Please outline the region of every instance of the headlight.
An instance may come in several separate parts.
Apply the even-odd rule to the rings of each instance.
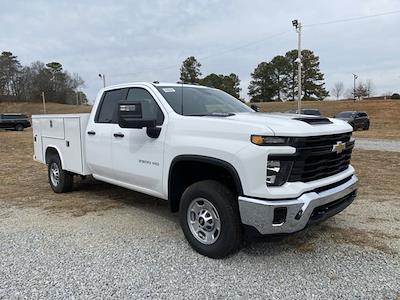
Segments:
[[[287,180],[291,171],[293,163],[292,161],[269,160],[267,163],[266,178],[266,184],[270,186],[280,186],[284,184]]]
[[[289,139],[286,137],[265,136],[256,135],[252,135],[251,137],[251,141],[252,143],[260,146],[277,145],[287,145]]]

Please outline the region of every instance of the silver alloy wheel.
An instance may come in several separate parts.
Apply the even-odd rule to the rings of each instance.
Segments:
[[[53,185],[54,186],[58,186],[60,181],[60,170],[58,165],[56,164],[58,163],[53,162],[50,166],[50,179]]]
[[[191,232],[196,239],[200,242],[208,245],[212,244],[216,242],[220,234],[221,228],[221,223],[220,218],[218,212],[214,206],[211,202],[203,198],[195,198],[190,204],[187,211],[187,222]]]

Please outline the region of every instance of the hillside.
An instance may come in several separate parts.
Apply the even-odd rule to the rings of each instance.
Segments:
[[[30,116],[33,114],[43,114],[43,108],[42,103],[34,102],[0,102],[0,113],[24,113]],[[46,103],[46,113],[53,114],[72,113],[76,113],[91,112],[91,106],[87,105],[70,105],[55,103]]]
[[[321,113],[326,116],[331,117],[337,112],[344,111],[354,110],[367,112],[371,121],[370,131],[359,131],[355,133],[355,137],[398,139],[400,139],[400,100],[363,100],[361,101],[302,101],[302,108],[316,108],[320,109]],[[265,102],[263,103],[256,103],[263,112],[284,112],[288,110],[297,108],[297,102]]]
[[[349,110],[356,110],[365,111],[369,114],[371,121],[371,126],[369,131],[359,131],[355,133],[355,137],[377,138],[396,139],[400,139],[400,100],[365,100],[356,102],[350,101],[306,101],[302,102],[302,108],[318,108],[326,116],[332,116],[337,112]],[[22,102],[23,103],[0,102],[0,113],[7,112],[19,112],[28,114],[29,116],[33,114],[42,114],[42,104],[38,103]],[[75,105],[69,105],[54,103],[46,103],[47,113],[69,113],[90,112],[92,106],[84,105],[77,106]],[[297,108],[297,102],[266,102],[257,104],[263,112],[284,112],[288,110]]]

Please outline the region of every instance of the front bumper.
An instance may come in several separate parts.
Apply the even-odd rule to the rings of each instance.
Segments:
[[[319,192],[314,191],[308,192],[295,199],[285,200],[263,200],[247,197],[239,196],[239,207],[242,223],[254,227],[262,234],[268,234],[291,233],[304,229],[308,224],[324,220],[338,213],[351,204],[355,197],[358,183],[358,179],[354,174],[350,179],[341,185]]]

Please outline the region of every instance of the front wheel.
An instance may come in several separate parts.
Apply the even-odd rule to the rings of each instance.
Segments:
[[[210,180],[205,180],[193,184],[186,189],[182,196],[180,204],[180,223],[185,236],[192,248],[201,254],[213,258],[222,258],[227,256],[239,248],[242,238],[242,230],[238,208],[237,199],[230,189],[224,185],[216,181]]]
[[[67,171],[62,169],[60,158],[58,156],[54,156],[50,158],[48,166],[48,176],[50,185],[52,189],[55,193],[63,193],[68,192],[72,190],[73,182],[73,174]]]

